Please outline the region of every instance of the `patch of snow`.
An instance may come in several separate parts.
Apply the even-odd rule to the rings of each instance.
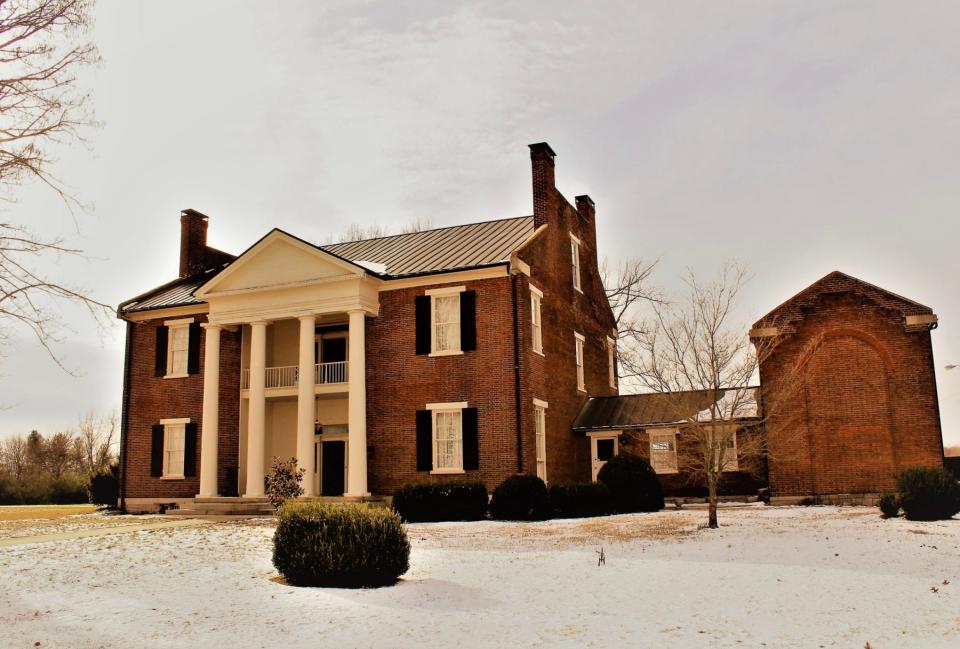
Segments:
[[[881,519],[876,509],[823,507],[741,507],[720,509],[720,530],[704,530],[705,510],[671,510],[658,513],[536,523],[473,522],[410,525],[411,569],[397,586],[372,590],[295,588],[276,582],[271,560],[273,526],[269,522],[227,523],[4,548],[0,552],[0,574],[5,575],[0,610],[5,646],[84,647],[228,646],[233,647],[507,647],[864,647],[960,647],[960,520],[927,523]],[[607,562],[598,567],[597,554],[602,548]]]

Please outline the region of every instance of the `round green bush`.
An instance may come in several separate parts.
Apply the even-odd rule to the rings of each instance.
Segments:
[[[522,474],[517,474],[509,477],[494,490],[490,505],[491,517],[498,520],[541,520],[549,517],[549,501],[547,489],[545,483],[537,476]]]
[[[279,521],[274,537],[273,564],[289,583],[304,586],[327,586],[353,588],[393,585],[409,568],[410,545],[400,517],[389,509],[364,505],[332,505],[317,503],[288,502],[279,510]]]
[[[899,514],[900,508],[900,503],[898,495],[890,492],[885,492],[880,496],[878,505],[884,517],[887,518],[895,517]]]
[[[612,505],[610,491],[603,482],[590,483],[553,484],[549,488],[549,495],[550,505],[554,516],[561,518],[576,518],[608,515],[611,511]]]
[[[607,461],[598,473],[597,480],[606,484],[610,492],[614,511],[620,513],[657,511],[665,507],[661,484],[654,470],[644,458],[629,454],[620,454]]]
[[[900,473],[897,479],[901,506],[907,519],[914,520],[943,520],[951,518],[960,511],[960,483],[949,473],[942,469],[926,467],[911,467]]]
[[[487,512],[489,496],[485,484],[479,481],[462,481],[445,483],[424,483],[408,484],[401,486],[393,496],[392,506],[403,519],[408,522],[467,521],[482,520]]]

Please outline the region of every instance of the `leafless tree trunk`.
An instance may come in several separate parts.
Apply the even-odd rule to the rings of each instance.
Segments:
[[[71,208],[81,203],[53,173],[50,146],[82,141],[81,128],[92,124],[88,95],[77,88],[76,75],[79,69],[98,60],[97,48],[85,38],[90,26],[92,0],[5,0],[0,3],[0,200],[13,201],[15,188],[29,181],[38,181],[50,188]],[[80,288],[60,283],[38,272],[35,262],[42,257],[82,254],[77,250],[66,246],[61,238],[46,238],[33,233],[27,227],[0,220],[0,337],[12,326],[25,326],[63,368],[52,346],[59,341],[59,306],[64,301],[82,304],[103,324],[111,314],[108,306],[92,298]]]

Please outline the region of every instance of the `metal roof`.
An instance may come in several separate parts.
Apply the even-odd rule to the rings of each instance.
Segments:
[[[702,390],[671,393],[648,393],[590,398],[581,409],[572,426],[573,430],[580,431],[629,428],[640,428],[698,420],[698,415],[711,407],[711,391]],[[748,419],[757,415],[755,406],[746,405],[736,419]],[[721,395],[717,402],[723,402],[725,396]]]
[[[364,267],[385,279],[458,270],[488,266],[509,261],[510,256],[534,231],[533,216],[525,216],[350,242],[318,246],[322,250]],[[203,303],[193,296],[193,292],[208,281],[224,267],[208,271],[203,275],[174,280],[119,305],[119,314]]]
[[[389,278],[481,267],[509,261],[510,256],[534,231],[533,216],[521,217],[470,224],[378,238],[320,246],[325,250],[347,260],[385,266],[385,272],[379,274]]]

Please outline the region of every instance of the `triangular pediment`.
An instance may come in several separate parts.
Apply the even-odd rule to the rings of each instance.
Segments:
[[[358,265],[342,259],[281,230],[275,229],[234,260],[230,265],[196,291],[195,295],[200,298],[213,295],[292,286],[339,279],[348,279],[363,276],[366,270]]]

